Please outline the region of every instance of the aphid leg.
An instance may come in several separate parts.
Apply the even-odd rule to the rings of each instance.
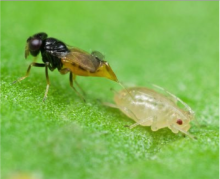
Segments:
[[[28,77],[32,66],[39,67],[45,67],[45,64],[37,63],[34,62],[29,65],[25,76],[22,77],[12,83],[13,85],[15,83],[23,80],[27,77]]]
[[[108,106],[113,108],[117,108],[118,110],[118,107],[114,104],[106,102],[102,102],[103,105]]]
[[[146,120],[143,120],[143,121],[135,123],[129,126],[130,130],[131,129],[139,125],[141,125],[145,123],[144,121]],[[137,117],[130,109],[126,108],[127,110],[128,111],[129,111],[131,115],[132,115],[135,120],[136,121],[140,121]]]
[[[191,113],[189,114],[194,114],[194,111],[184,102],[179,98],[173,94],[161,87],[156,85],[152,84],[153,86],[159,89],[164,91],[173,98],[177,101],[179,101],[183,106],[184,104],[184,107]]]
[[[152,121],[151,128],[152,131],[157,131],[158,129],[158,119],[155,115],[155,117],[152,117]]]
[[[50,83],[49,78],[48,72],[49,62],[46,62],[45,67],[45,72],[47,84],[45,94],[43,100],[44,102],[46,100],[49,88]]]
[[[77,86],[83,94],[85,97],[86,94],[82,88],[80,86],[76,80],[76,75],[72,73],[72,79],[76,84]]]
[[[130,124],[129,128],[132,129],[137,126],[141,124],[139,123],[135,123],[131,125]]]
[[[197,139],[197,138],[186,131],[183,130],[175,126],[172,126],[175,128],[184,134],[185,134],[191,138],[192,139]]]
[[[72,72],[70,72],[69,81],[70,81],[70,85],[72,88],[83,101],[86,102],[83,96],[77,91],[73,85],[73,77]]]
[[[197,127],[201,127],[201,126],[196,117],[194,119]]]
[[[144,125],[145,123],[145,126],[147,121],[151,121],[152,119],[152,117],[150,117],[146,119],[139,122],[135,123],[128,127],[131,129],[139,125]]]

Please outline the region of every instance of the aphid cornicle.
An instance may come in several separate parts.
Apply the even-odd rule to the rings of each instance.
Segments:
[[[63,74],[69,73],[70,75],[69,77],[70,85],[76,92],[78,95],[84,99],[77,91],[73,85],[73,80],[80,89],[81,89],[75,79],[77,75],[80,76],[87,76],[104,77],[114,81],[119,82],[115,74],[108,63],[108,62],[104,61],[104,56],[99,52],[95,51],[91,53],[86,52],[77,48],[72,47],[68,47],[66,44],[61,41],[54,38],[48,38],[47,34],[42,32],[43,33],[38,33],[32,36],[27,39],[27,43],[25,49],[25,59],[30,54],[35,57],[40,53],[41,53],[43,63],[39,63],[33,62],[29,65],[25,76],[13,82],[15,83],[24,79],[29,75],[32,66],[39,67],[44,67],[45,71],[47,84],[45,93],[44,100],[46,99],[49,87],[50,81],[49,83],[48,67],[52,71],[57,68],[60,73]]]
[[[108,106],[116,108],[120,110],[130,118],[137,122],[129,127],[132,128],[138,125],[147,126],[151,126],[152,131],[156,131],[159,129],[167,127],[174,133],[178,133],[179,131],[193,138],[195,138],[187,132],[190,127],[190,122],[194,117],[194,113],[189,106],[185,104],[182,100],[160,87],[154,85],[154,86],[163,90],[168,94],[168,97],[153,90],[145,87],[134,87],[125,89],[119,92],[116,92],[114,98],[115,104],[103,103]],[[177,106],[177,102],[180,102],[186,109],[185,111]]]

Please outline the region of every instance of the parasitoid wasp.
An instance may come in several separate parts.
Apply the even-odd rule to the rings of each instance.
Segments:
[[[26,75],[13,82],[15,83],[24,79],[29,76],[30,71],[32,66],[39,67],[45,67],[45,72],[47,84],[45,93],[44,100],[47,98],[50,82],[49,80],[48,69],[52,71],[57,68],[60,73],[63,74],[69,73],[69,79],[70,85],[77,94],[84,100],[84,98],[76,89],[73,85],[73,81],[82,92],[82,90],[79,85],[76,81],[76,76],[85,76],[104,77],[114,81],[119,82],[115,74],[108,63],[108,62],[104,61],[104,55],[97,51],[93,51],[91,54],[87,52],[77,48],[68,46],[63,42],[55,38],[49,37],[46,33],[42,32],[34,35],[28,38],[25,49],[25,57],[26,59],[30,53],[33,57],[37,57],[40,52],[41,54],[43,63],[39,63],[33,62],[29,65],[27,70]]]

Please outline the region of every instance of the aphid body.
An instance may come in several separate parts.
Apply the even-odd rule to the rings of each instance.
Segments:
[[[193,118],[194,114],[190,107],[185,104],[185,103],[178,98],[172,94],[164,90],[168,95],[168,97],[153,90],[143,87],[131,87],[133,88],[128,88],[116,93],[115,92],[114,100],[117,105],[108,105],[119,109],[130,118],[134,120],[136,123],[130,126],[132,128],[138,125],[147,126],[151,126],[152,131],[156,131],[159,129],[167,127],[172,130],[173,133],[177,133],[180,131],[188,135],[191,135],[187,132],[190,127],[190,122]],[[178,107],[177,104],[178,101],[184,105],[187,110],[184,110]],[[161,87],[157,87],[161,89]]]

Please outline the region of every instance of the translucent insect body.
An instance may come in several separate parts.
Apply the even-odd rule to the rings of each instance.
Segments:
[[[190,127],[190,121],[194,118],[194,113],[188,105],[187,105],[181,100],[169,92],[158,86],[154,85],[155,87],[159,88],[167,93],[168,97],[150,89],[142,87],[138,87],[128,88],[116,93],[114,97],[114,102],[115,100],[116,105],[110,104],[106,104],[109,106],[114,107],[119,109],[130,118],[137,122],[129,127],[132,128],[138,125],[147,126],[151,126],[152,131],[156,131],[159,129],[167,127],[174,133],[178,133],[179,131],[193,138],[195,138],[187,132]],[[177,106],[177,102],[179,102],[188,110],[183,110]]]

